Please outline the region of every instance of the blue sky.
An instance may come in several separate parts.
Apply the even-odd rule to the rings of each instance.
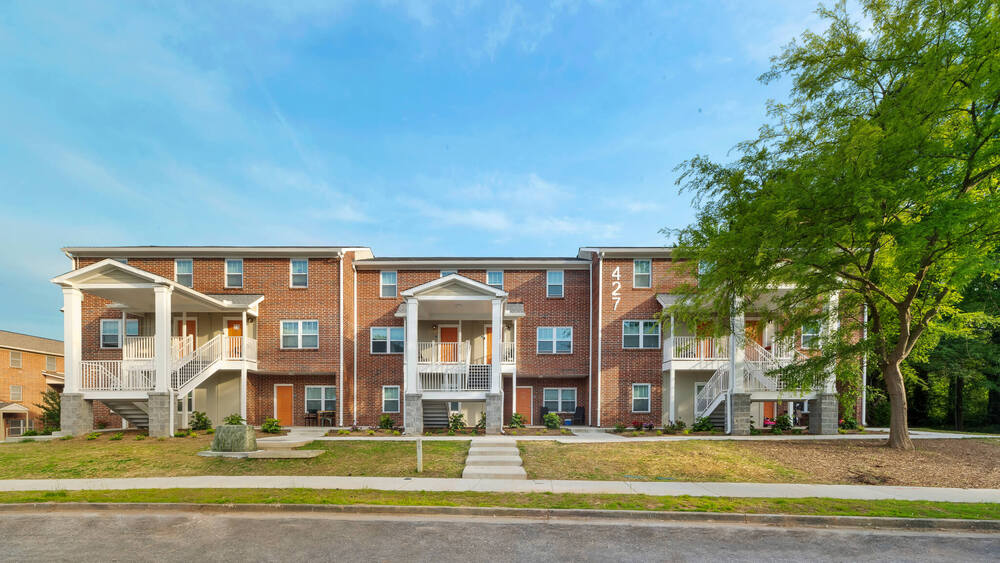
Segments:
[[[658,229],[685,225],[692,217],[689,194],[677,193],[675,165],[698,153],[722,159],[736,142],[753,136],[765,118],[766,100],[783,97],[787,85],[756,82],[780,47],[807,28],[822,28],[812,1],[595,2],[573,1],[315,1],[295,2],[3,2],[0,11],[0,247],[0,328],[61,338],[60,292],[46,280],[70,266],[58,248],[68,245],[171,244],[357,244],[371,246],[377,255],[573,255],[579,245],[661,245],[667,242]]]

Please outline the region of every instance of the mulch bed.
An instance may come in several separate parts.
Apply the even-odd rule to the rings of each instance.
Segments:
[[[402,429],[395,429],[391,430],[383,429],[359,429],[355,430],[349,429],[342,429],[338,430],[331,430],[324,436],[333,437],[340,437],[344,438],[357,437],[391,437],[403,435]]]
[[[573,435],[572,431],[568,428],[552,429],[541,427],[529,427],[525,428],[505,428],[505,435],[522,436],[558,436],[560,435],[569,436]]]

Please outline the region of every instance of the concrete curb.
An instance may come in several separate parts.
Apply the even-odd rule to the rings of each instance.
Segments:
[[[582,509],[544,509],[522,508],[371,505],[265,504],[130,503],[54,503],[0,503],[0,513],[33,512],[77,512],[100,511],[131,512],[154,511],[166,512],[298,514],[349,514],[430,515],[498,518],[520,518],[550,520],[571,519],[638,520],[653,522],[669,522],[761,525],[787,527],[850,528],[899,530],[939,530],[988,533],[1000,533],[1000,520],[982,520],[777,514],[649,511]]]

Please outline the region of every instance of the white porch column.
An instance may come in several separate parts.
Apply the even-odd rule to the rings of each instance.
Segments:
[[[153,287],[155,304],[154,331],[154,344],[155,390],[159,392],[167,392],[170,388],[171,355],[170,351],[171,329],[171,295],[172,289],[168,286],[158,285]],[[171,415],[175,409],[173,404],[171,405]]]
[[[404,393],[417,393],[417,379],[418,347],[418,299],[410,297],[406,299],[405,334],[405,347],[404,364],[405,368],[404,389]]]
[[[741,309],[741,303],[738,297],[734,302],[733,306],[734,310],[739,312],[734,313],[730,320],[731,324],[730,345],[730,388],[733,393],[741,393],[744,391],[745,347],[745,317]]]
[[[500,393],[502,388],[502,350],[503,328],[503,300],[495,297],[492,301],[492,326],[500,329],[494,328],[491,345],[492,349],[492,362],[490,391],[493,393]]]
[[[82,292],[75,288],[63,287],[64,305],[64,393],[79,393],[81,385],[81,369],[80,362],[82,358]]]
[[[671,312],[670,317],[670,337],[663,355],[670,359],[669,378],[669,395],[670,399],[669,406],[669,419],[671,424],[676,423],[676,403],[675,380],[675,369],[672,357],[675,330],[674,327],[674,316]]]
[[[511,400],[512,408],[512,416],[517,410],[516,398],[517,396],[517,344],[516,346],[517,338],[517,319],[513,318],[512,341],[514,344],[514,364],[512,372]],[[588,405],[589,403],[589,397],[588,399]]]
[[[839,315],[839,294],[835,290],[829,298],[828,307],[827,324],[821,332],[825,332],[822,337],[829,338],[838,331],[840,326]],[[826,393],[836,393],[836,386],[835,365],[831,363],[828,369],[828,375],[825,387]],[[852,410],[855,407],[851,405]]]
[[[245,421],[247,417],[247,367],[246,344],[246,338],[248,338],[247,313],[244,310],[242,313],[241,325],[242,329],[241,332],[244,336],[241,339],[240,345],[241,359],[240,400],[240,414]]]

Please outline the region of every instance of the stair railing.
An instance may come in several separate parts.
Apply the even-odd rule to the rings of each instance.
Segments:
[[[179,361],[171,373],[171,384],[173,389],[179,389],[224,358],[224,345],[222,335],[217,335],[188,356]]]
[[[695,417],[698,418],[710,414],[709,410],[716,404],[717,399],[728,391],[729,387],[729,377],[730,373],[728,365],[720,366],[699,393],[695,396]]]

